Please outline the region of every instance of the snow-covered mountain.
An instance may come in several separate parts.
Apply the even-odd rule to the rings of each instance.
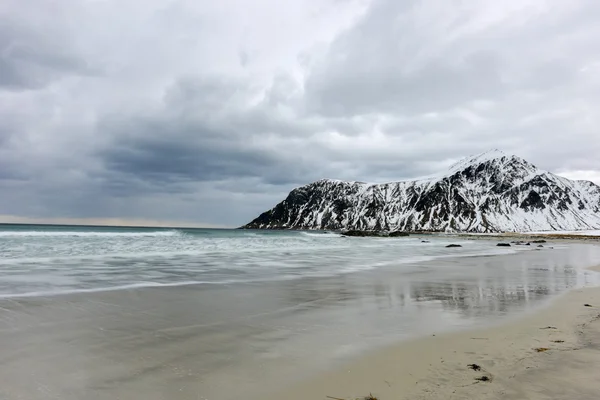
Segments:
[[[525,160],[496,150],[461,160],[440,175],[417,180],[375,184],[324,179],[293,190],[286,199],[242,228],[267,229],[339,229],[425,231],[488,232],[513,232],[600,229],[600,187],[589,181],[573,181],[539,169]]]

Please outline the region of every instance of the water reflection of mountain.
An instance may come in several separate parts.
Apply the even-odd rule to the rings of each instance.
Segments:
[[[535,306],[547,299],[572,287],[583,284],[589,276],[572,266],[589,262],[576,251],[555,251],[552,258],[541,252],[533,252],[504,257],[475,257],[399,266],[395,271],[392,267],[379,272],[297,281],[286,286],[286,294],[278,298],[297,313],[319,310],[334,310],[346,307],[359,309],[366,313],[389,310],[408,313],[433,308],[464,318],[474,318],[501,315]]]

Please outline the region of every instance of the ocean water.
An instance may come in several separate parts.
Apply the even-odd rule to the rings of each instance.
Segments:
[[[197,284],[211,285],[287,280],[309,277],[324,277],[380,268],[391,265],[406,264],[453,256],[470,256],[514,253],[516,249],[497,248],[482,240],[461,241],[462,247],[449,251],[444,247],[457,239],[452,238],[411,236],[407,238],[345,238],[335,233],[284,231],[99,227],[81,226],[11,225],[0,225],[0,297],[27,296],[98,291],[146,287]]]

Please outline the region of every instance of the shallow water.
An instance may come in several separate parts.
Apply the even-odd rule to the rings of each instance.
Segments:
[[[478,240],[463,243],[464,247],[448,252],[445,247],[452,239],[439,237],[429,238],[430,243],[423,243],[420,237],[386,239],[376,238],[343,238],[339,234],[286,231],[252,231],[230,230],[90,227],[18,225],[0,225],[0,296],[42,295],[166,285],[203,284],[219,284],[287,280],[308,277],[324,277],[443,257],[463,255],[508,254],[516,250],[492,247]]]

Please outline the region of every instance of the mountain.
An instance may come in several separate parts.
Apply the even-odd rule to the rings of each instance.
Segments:
[[[521,158],[495,150],[475,156],[468,157],[453,165],[445,172],[439,175],[417,180],[375,184],[324,179],[292,190],[286,199],[241,228],[254,229],[318,229],[339,230],[343,229],[407,231],[494,232],[513,232],[600,229],[600,187],[591,182],[570,180],[539,169]]]

